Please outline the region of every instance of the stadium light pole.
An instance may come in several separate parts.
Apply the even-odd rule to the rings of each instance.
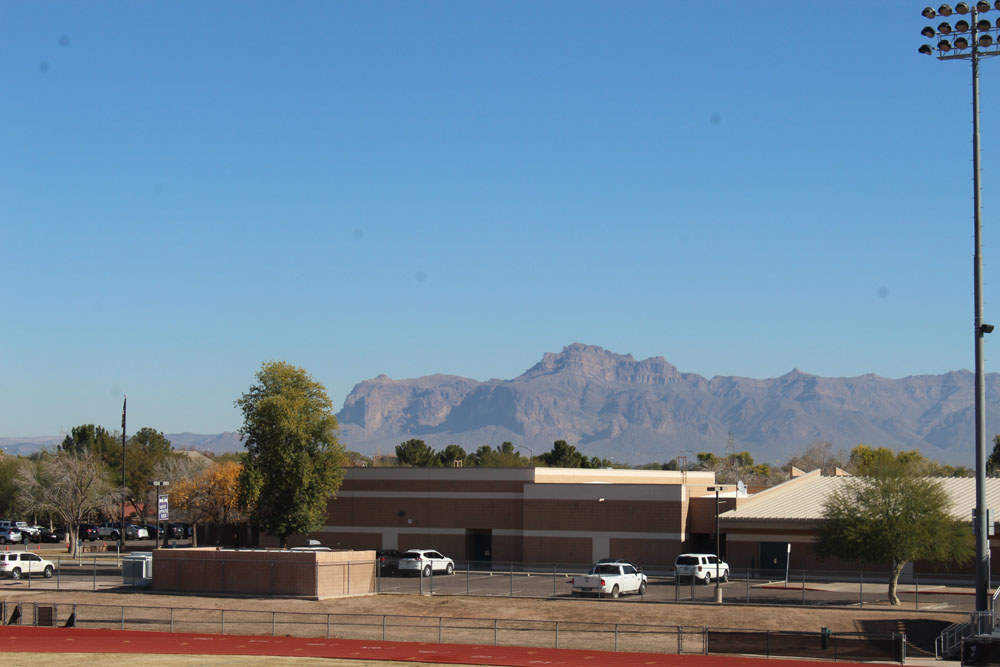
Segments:
[[[937,54],[938,60],[970,60],[972,67],[973,128],[974,243],[974,316],[975,372],[976,503],[973,518],[973,528],[976,540],[976,611],[989,611],[990,552],[989,554],[985,482],[986,441],[985,424],[985,383],[983,341],[984,334],[993,332],[994,327],[983,322],[982,258],[981,251],[981,201],[979,107],[979,64],[981,59],[999,55],[1000,19],[994,24],[988,19],[980,19],[980,15],[1000,9],[1000,0],[993,3],[981,0],[973,3],[958,2],[954,8],[944,3],[936,10],[927,6],[921,13],[927,19],[957,15],[970,17],[956,19],[953,24],[946,20],[935,26],[925,26],[920,33],[926,38],[938,40],[936,45],[925,44],[919,47],[918,52],[927,55]]]

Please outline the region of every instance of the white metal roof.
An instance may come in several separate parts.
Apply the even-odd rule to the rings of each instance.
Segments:
[[[754,495],[739,503],[739,508],[722,513],[721,520],[766,520],[777,521],[800,520],[819,520],[822,516],[823,504],[828,495],[841,485],[849,482],[852,477],[822,477],[817,470],[804,476],[794,479]],[[936,478],[952,501],[951,512],[956,518],[971,519],[971,511],[975,504],[975,478]],[[1000,478],[988,478],[986,482],[986,502],[988,508],[1000,510]],[[1000,520],[999,511],[994,520]]]

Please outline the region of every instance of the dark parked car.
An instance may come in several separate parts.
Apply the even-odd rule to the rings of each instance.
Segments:
[[[47,543],[60,543],[66,541],[66,530],[61,528],[56,528],[51,530],[43,527],[40,532],[40,541]]]
[[[183,539],[190,536],[191,526],[180,523],[169,523],[165,529],[165,530],[169,539]]]
[[[99,534],[97,525],[93,524],[80,524],[78,532],[79,538],[82,541],[95,541],[99,539]]]
[[[377,561],[380,574],[384,576],[398,574],[398,568],[399,560],[402,555],[400,551],[392,549],[382,550],[377,551]]]

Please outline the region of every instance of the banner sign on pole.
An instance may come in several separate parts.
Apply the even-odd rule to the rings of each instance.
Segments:
[[[168,497],[166,494],[158,495],[158,520],[163,521],[169,520],[169,510]]]

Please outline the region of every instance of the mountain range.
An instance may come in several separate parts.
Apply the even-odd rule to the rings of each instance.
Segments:
[[[774,379],[717,376],[709,379],[693,373],[682,373],[661,357],[639,360],[594,346],[574,343],[557,354],[546,353],[539,362],[515,379],[480,381],[445,374],[395,381],[384,375],[356,384],[338,415],[343,441],[352,449],[366,453],[391,453],[397,443],[416,437],[439,449],[453,442],[469,450],[506,441],[525,446],[537,454],[550,450],[554,440],[565,439],[588,455],[632,463],[668,460],[685,452],[691,460],[698,451],[724,453],[731,433],[738,451],[748,450],[756,461],[782,462],[817,440],[831,441],[835,449],[849,449],[860,443],[897,449],[916,449],[944,463],[972,465],[974,458],[973,374],[967,371],[889,379],[870,374],[847,378],[824,378],[795,370]],[[998,424],[1000,374],[987,374],[987,424]]]
[[[557,354],[549,353],[516,379],[479,381],[445,374],[395,381],[384,375],[356,384],[338,414],[341,440],[350,449],[367,454],[391,454],[398,443],[416,437],[439,449],[455,442],[471,452],[485,443],[495,447],[507,440],[538,455],[551,449],[554,440],[565,439],[586,454],[628,463],[664,462],[684,453],[690,461],[698,451],[724,454],[731,433],[736,451],[749,451],[757,462],[781,463],[818,440],[830,441],[836,449],[849,449],[860,443],[897,449],[916,449],[943,463],[971,466],[974,462],[973,374],[968,371],[890,379],[870,374],[851,378],[825,378],[795,370],[771,380],[717,375],[709,379],[694,373],[682,373],[660,356],[643,360],[574,342]],[[215,434],[165,434],[175,447],[219,453],[243,449],[237,432]],[[0,447],[10,454],[26,454],[59,444],[61,437],[0,438]],[[1000,374],[986,374],[987,425],[1000,424]]]

